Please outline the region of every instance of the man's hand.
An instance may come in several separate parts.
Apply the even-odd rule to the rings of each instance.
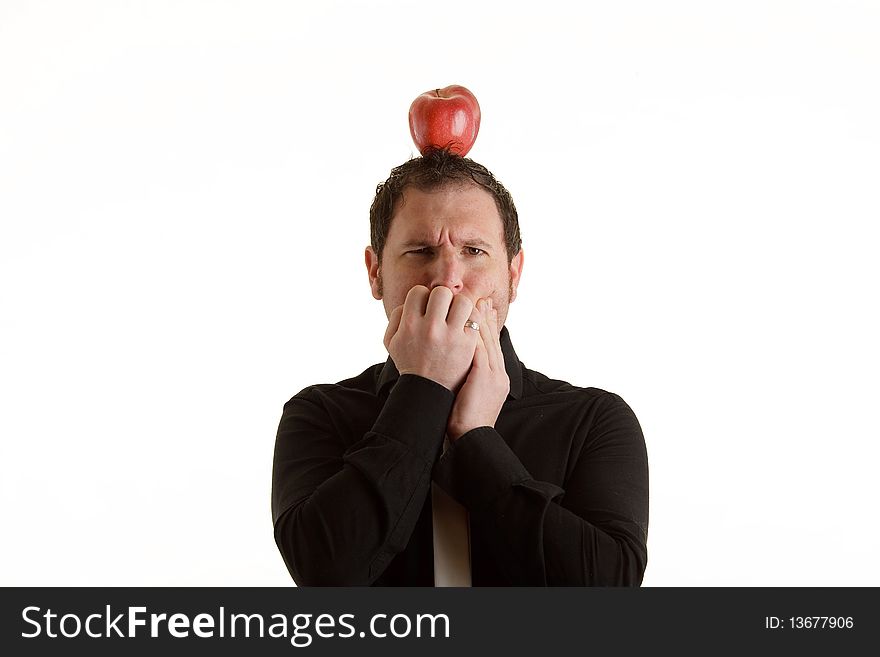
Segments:
[[[450,440],[454,441],[472,429],[484,426],[494,426],[509,392],[510,385],[501,348],[497,320],[497,312],[492,306],[491,299],[481,299],[477,304],[475,315],[480,329],[471,367],[464,384],[456,397],[447,425],[447,433]]]
[[[434,381],[455,392],[461,387],[473,360],[478,337],[477,332],[464,326],[473,311],[473,303],[464,295],[456,295],[447,287],[439,286],[430,291],[424,286],[418,285],[409,290],[404,303],[392,311],[384,340],[384,344],[400,374],[416,374]]]

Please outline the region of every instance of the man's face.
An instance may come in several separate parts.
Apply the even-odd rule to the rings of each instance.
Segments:
[[[416,285],[423,285],[429,289],[446,285],[455,295],[463,294],[475,304],[480,298],[491,298],[498,313],[498,328],[502,327],[506,319],[509,305],[515,298],[522,268],[523,257],[522,250],[508,263],[501,219],[493,196],[473,183],[450,184],[438,190],[426,192],[410,187],[404,190],[402,199],[392,219],[380,267],[377,256],[371,247],[367,247],[365,257],[374,298],[382,300],[387,317],[398,306],[403,304],[409,290]]]

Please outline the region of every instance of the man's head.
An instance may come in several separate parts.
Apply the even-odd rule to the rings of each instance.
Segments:
[[[371,246],[366,249],[365,258],[374,298],[382,300],[387,314],[403,302],[409,289],[421,284],[431,289],[439,285],[448,287],[456,294],[463,293],[475,303],[480,298],[491,297],[498,312],[499,326],[503,326],[509,303],[514,300],[522,268],[522,252],[517,213],[511,196],[486,168],[473,161],[442,150],[434,150],[393,169],[388,180],[378,186],[376,196],[370,210]]]

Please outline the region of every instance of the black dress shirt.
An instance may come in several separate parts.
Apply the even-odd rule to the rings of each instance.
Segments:
[[[468,509],[470,519],[472,580],[474,586],[640,586],[647,562],[648,470],[645,442],[636,416],[618,395],[594,388],[579,388],[528,369],[518,360],[505,327],[500,338],[511,389],[495,427],[479,427],[463,435],[441,456],[447,421],[455,399],[451,390],[418,375],[399,375],[391,359],[338,384],[309,386],[285,404],[276,439],[272,488],[272,508],[275,539],[293,579],[300,585],[433,586],[433,536],[430,487],[432,479]]]

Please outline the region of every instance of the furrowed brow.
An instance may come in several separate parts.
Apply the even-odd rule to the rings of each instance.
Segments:
[[[401,245],[403,249],[415,248],[432,247],[436,246],[436,242],[429,239],[413,239],[405,242]],[[487,250],[493,249],[493,245],[478,237],[466,238],[460,240],[461,244],[468,246],[481,248]]]
[[[422,240],[417,239],[404,242],[401,246],[405,249],[414,248],[418,248],[434,246],[429,240]]]
[[[480,248],[486,250],[491,250],[493,246],[485,241],[478,238],[468,239],[463,240],[463,243],[468,246]]]

